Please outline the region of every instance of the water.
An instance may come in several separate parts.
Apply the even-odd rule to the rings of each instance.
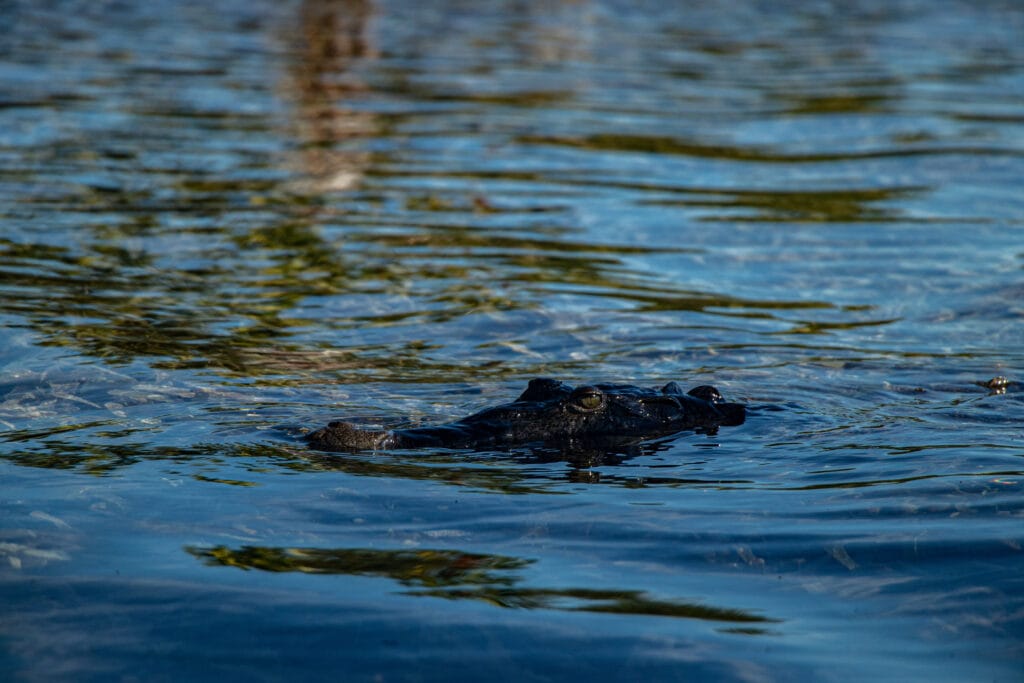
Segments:
[[[1024,392],[1024,239],[1024,9],[1015,2],[935,3],[491,3],[312,0],[302,3],[29,3],[0,3],[0,444],[0,665],[14,680],[207,679],[494,680],[1019,680],[1024,669]],[[339,416],[381,426],[442,422],[512,398],[536,375],[572,381],[709,384],[751,407],[747,424],[711,435],[685,433],[642,452],[575,462],[533,450],[328,455],[305,450],[289,425],[317,426]]]

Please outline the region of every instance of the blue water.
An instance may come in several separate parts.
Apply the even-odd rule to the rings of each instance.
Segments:
[[[13,680],[656,680],[1020,680],[1024,665],[1024,192],[1024,8],[1018,3],[631,3],[596,0],[560,3],[367,1],[104,3],[0,2],[0,667]],[[514,398],[537,375],[582,382],[712,384],[749,408],[747,423],[709,435],[686,432],[643,449],[581,461],[538,449],[324,454],[307,449],[295,433],[340,418],[382,427],[444,422]]]

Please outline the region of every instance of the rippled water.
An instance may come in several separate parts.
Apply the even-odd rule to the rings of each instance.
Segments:
[[[115,3],[13,1],[0,4],[0,463],[0,666],[20,680],[201,679],[488,680],[1018,680],[1024,668],[1024,272],[1024,9],[1018,2],[635,3],[589,0],[559,3],[366,1]],[[746,424],[581,462],[538,450],[327,454],[306,450],[294,432],[339,417],[384,427],[445,421],[515,397],[535,375],[580,382],[713,384],[751,410]]]

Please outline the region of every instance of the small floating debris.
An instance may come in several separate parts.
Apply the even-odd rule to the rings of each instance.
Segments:
[[[995,394],[1002,394],[1006,393],[1008,387],[1010,386],[1011,382],[1006,376],[996,376],[985,382],[977,382],[978,385],[988,389]]]

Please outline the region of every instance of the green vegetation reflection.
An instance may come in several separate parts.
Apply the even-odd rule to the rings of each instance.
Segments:
[[[153,367],[169,369],[203,368],[224,374],[303,383],[323,373],[355,380],[399,371],[403,378],[430,377],[432,382],[465,375],[461,359],[447,372],[421,342],[424,324],[441,324],[465,317],[521,310],[542,310],[550,295],[588,297],[596,306],[629,304],[641,311],[697,311],[717,315],[774,318],[773,309],[832,308],[827,301],[750,300],[717,292],[685,289],[632,270],[624,259],[652,251],[631,245],[591,244],[553,236],[551,226],[500,228],[492,226],[402,222],[350,213],[331,217],[340,224],[325,232],[311,220],[272,215],[268,224],[247,227],[227,220],[197,240],[169,227],[150,227],[141,236],[130,226],[100,225],[75,247],[0,240],[0,312],[14,315],[41,334],[44,344],[69,347],[118,365],[144,357]],[[360,330],[360,343],[335,348],[315,339],[331,330]],[[416,338],[401,342],[381,339],[368,330],[397,325],[418,327]],[[523,368],[506,366],[503,371],[521,376]],[[169,240],[179,245],[169,250],[159,246]]]
[[[743,610],[710,606],[692,602],[662,600],[636,590],[569,588],[530,588],[521,585],[525,579],[515,573],[536,563],[529,559],[442,549],[403,550],[292,548],[254,546],[205,548],[190,546],[184,550],[210,565],[273,572],[299,572],[317,574],[372,576],[387,578],[418,590],[405,591],[405,595],[481,601],[498,607],[522,609],[544,609],[683,618],[746,624],[770,624],[780,620]],[[757,627],[745,627],[734,632],[759,635],[768,631]]]
[[[789,153],[765,147],[714,144],[664,136],[629,134],[598,133],[580,137],[527,135],[519,138],[521,143],[570,147],[601,151],[614,151],[630,153],[679,155],[691,157],[762,163],[814,163],[883,158],[937,155],[945,154],[1019,156],[1020,152],[1010,149],[970,147],[949,148],[932,146],[895,148],[891,145],[875,150],[840,152],[801,152]]]
[[[724,209],[731,209],[745,212],[742,216],[744,221],[767,222],[832,223],[837,222],[881,222],[906,219],[898,210],[886,208],[886,204],[925,191],[925,187],[892,188],[764,191],[701,189],[694,189],[689,197],[653,200],[644,203],[653,205]],[[702,217],[702,221],[716,221],[735,220],[740,214],[732,211],[728,214]]]

